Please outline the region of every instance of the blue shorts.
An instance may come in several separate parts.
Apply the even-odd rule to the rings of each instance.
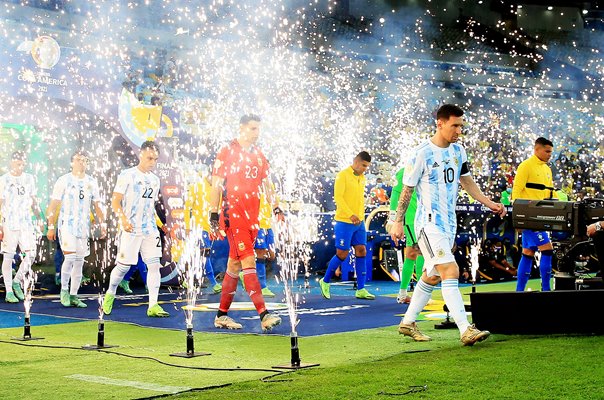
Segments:
[[[274,233],[271,228],[267,229],[261,228],[258,232],[255,244],[255,249],[259,249],[263,250],[274,249]]]
[[[352,246],[361,245],[367,245],[367,236],[364,222],[358,225],[339,221],[336,221],[334,229],[335,237],[335,245],[337,249],[348,251]]]
[[[546,244],[550,243],[550,239],[548,233],[545,231],[534,231],[526,229],[522,231],[522,248],[530,249],[534,251],[538,250],[538,247]]]
[[[202,231],[202,237],[201,239],[200,248],[211,248],[212,244],[212,240],[211,242],[209,235],[209,232],[205,231]]]

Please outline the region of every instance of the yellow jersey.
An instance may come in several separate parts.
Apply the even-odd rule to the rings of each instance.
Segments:
[[[210,203],[210,193],[211,185],[206,178],[202,178],[200,182],[191,184],[187,189],[187,194],[185,204],[185,211],[184,216],[185,228],[188,230],[195,226],[200,227],[205,231],[210,231],[209,217]]]
[[[549,198],[550,194],[550,190],[542,190],[526,188],[526,183],[542,184],[549,187],[553,187],[553,181],[551,168],[546,163],[541,161],[535,154],[519,165],[516,171],[516,175],[514,179],[512,193],[512,199],[540,200]],[[554,190],[553,197],[558,198],[557,194]]]
[[[336,205],[336,209],[335,220],[342,222],[352,223],[351,216],[356,215],[362,221],[364,220],[365,198],[365,191],[366,179],[364,175],[355,175],[354,171],[351,166],[337,173],[334,189],[334,198]]]
[[[267,201],[266,194],[262,193],[260,198],[259,221],[259,227],[262,229],[270,229],[272,225],[272,208],[271,204]]]

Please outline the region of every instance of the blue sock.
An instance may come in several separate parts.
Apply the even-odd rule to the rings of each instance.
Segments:
[[[139,262],[136,267],[138,267],[138,269],[142,279],[145,284],[145,287],[147,284],[147,275],[148,271],[147,266],[144,262],[140,261]]]
[[[262,289],[266,288],[267,287],[266,280],[266,260],[264,259],[257,259],[256,262],[256,273]]]
[[[215,286],[217,283],[213,270],[213,265],[209,256],[205,256],[205,275],[206,277],[209,281],[212,286]]]
[[[525,289],[530,276],[532,265],[533,265],[534,257],[525,255],[523,254],[519,263],[517,271],[517,282],[516,291],[523,292]]]
[[[337,255],[334,255],[330,261],[326,272],[323,278],[324,283],[329,283],[331,278],[336,270],[341,265],[344,260],[340,259]]]
[[[356,257],[355,260],[355,269],[357,277],[357,290],[360,290],[364,288],[366,280],[366,257],[364,256],[362,257]]]
[[[542,287],[542,291],[551,291],[551,287],[550,283],[552,271],[552,260],[553,250],[546,250],[541,252],[540,264],[539,266],[541,278]]]

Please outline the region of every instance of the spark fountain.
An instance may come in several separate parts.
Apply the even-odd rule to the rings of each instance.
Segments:
[[[32,294],[35,283],[37,276],[37,274],[32,270],[30,266],[24,275],[23,285],[24,299],[24,332],[22,338],[13,338],[13,340],[24,341],[45,339],[41,337],[32,337],[31,333],[30,312],[31,306],[33,302],[32,298]]]
[[[109,345],[105,344],[105,326],[104,315],[102,305],[103,307],[103,297],[101,293],[99,293],[98,300],[98,305],[99,315],[98,322],[97,341],[97,345],[88,345],[82,346],[83,349],[88,350],[96,350],[110,348],[119,347],[116,345]]]
[[[481,246],[481,241],[478,239],[477,243],[471,246],[470,255],[471,272],[472,278],[472,293],[476,293],[476,283],[479,265],[479,254]]]
[[[291,369],[298,369],[318,366],[321,364],[309,363],[302,363],[299,350],[298,334],[296,328],[299,321],[297,315],[297,305],[299,302],[299,293],[294,293],[294,288],[298,275],[299,269],[301,262],[305,267],[305,277],[308,272],[308,264],[303,261],[308,259],[307,254],[304,250],[306,246],[302,236],[294,227],[296,221],[301,223],[297,224],[298,227],[308,226],[305,222],[305,217],[301,214],[295,216],[290,213],[288,217],[287,221],[278,224],[276,239],[278,246],[280,250],[279,257],[281,267],[279,276],[284,285],[284,292],[291,329],[290,337],[291,351],[291,356],[290,363],[275,366],[272,368]]]
[[[203,232],[201,228],[194,226],[184,243],[184,249],[178,265],[179,270],[182,275],[185,289],[186,301],[187,305],[183,309],[185,315],[186,329],[186,352],[176,353],[169,354],[170,356],[188,358],[210,355],[212,353],[202,352],[195,352],[194,346],[193,325],[193,312],[197,297],[200,291],[201,281],[203,281],[206,258],[201,249],[201,243],[203,243]]]

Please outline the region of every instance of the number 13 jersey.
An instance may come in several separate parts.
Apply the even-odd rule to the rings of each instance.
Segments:
[[[3,202],[1,213],[2,215],[3,225],[5,229],[15,230],[28,229],[32,227],[32,212],[33,198],[36,194],[36,187],[33,175],[27,173],[23,173],[17,177],[8,172],[0,177],[0,198]]]
[[[123,194],[122,207],[126,217],[133,226],[133,234],[138,235],[147,235],[158,231],[155,218],[155,202],[157,201],[160,188],[160,178],[151,172],[143,173],[137,166],[123,171],[118,177],[114,192]]]
[[[465,150],[461,145],[454,143],[446,148],[438,147],[429,140],[414,148],[413,155],[405,167],[405,172],[403,182],[405,186],[415,187],[417,194],[417,212],[415,218],[416,231],[420,230],[429,223],[435,224],[439,230],[448,235],[455,235],[457,224],[455,210],[458,194],[460,176],[470,175],[467,165],[467,156]]]
[[[235,139],[219,151],[213,167],[213,175],[224,179],[225,192],[223,196],[223,222],[228,227],[249,228],[258,229],[258,219],[260,203],[261,186],[263,179],[267,177],[269,168],[268,161],[260,150],[254,145],[248,150],[244,149]]]

